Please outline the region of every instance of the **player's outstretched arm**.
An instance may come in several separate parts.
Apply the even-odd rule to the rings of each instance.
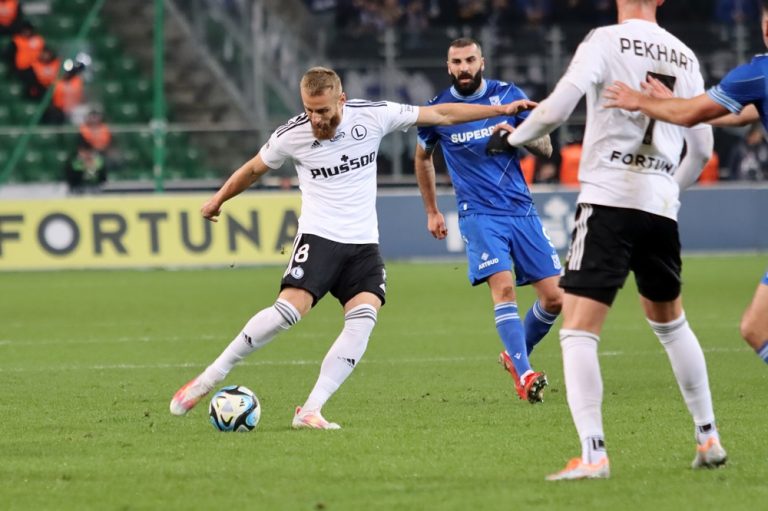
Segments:
[[[712,120],[708,123],[715,127],[736,127],[745,126],[759,121],[760,119],[758,111],[754,104],[750,104],[745,106],[743,110],[738,115],[730,113]]]
[[[639,111],[654,119],[688,127],[720,117],[729,113],[726,108],[713,100],[705,93],[689,99],[675,98],[662,98],[652,97],[633,89],[623,82],[617,81],[605,88],[604,97],[607,101],[604,105],[608,108],[619,108],[631,111]]]
[[[507,139],[508,144],[517,147],[527,145],[551,132],[566,121],[577,105],[584,93],[565,79],[561,79],[555,89],[515,130]]]
[[[223,203],[250,187],[255,182],[265,173],[270,169],[263,161],[260,155],[258,154],[235,171],[222,186],[209,200],[205,202],[201,208],[201,213],[203,217],[214,222],[218,221],[218,217]]]
[[[499,116],[513,116],[523,111],[533,109],[538,103],[528,100],[520,100],[504,105],[480,105],[460,103],[443,103],[435,105],[420,107],[416,125],[421,126],[450,125],[474,121]]]
[[[414,162],[416,178],[427,216],[427,227],[430,232],[436,239],[440,240],[445,238],[447,234],[447,229],[444,217],[437,205],[436,195],[435,170],[431,154],[429,153],[419,144],[416,148],[416,152]]]

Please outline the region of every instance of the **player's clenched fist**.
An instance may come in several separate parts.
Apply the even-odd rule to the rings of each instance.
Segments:
[[[514,129],[511,125],[504,123],[496,126],[493,133],[485,147],[485,151],[488,156],[492,156],[500,154],[513,152],[515,148],[509,144],[507,139]]]
[[[201,208],[201,212],[202,216],[211,221],[215,222],[219,221],[217,217],[220,215],[220,204],[213,200],[209,200],[205,202]]]

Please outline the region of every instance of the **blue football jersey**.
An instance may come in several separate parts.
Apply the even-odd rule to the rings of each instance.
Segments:
[[[485,147],[496,125],[505,122],[513,126],[519,125],[528,115],[527,111],[510,118],[502,116],[484,120],[449,126],[418,127],[418,143],[429,153],[440,143],[445,161],[451,177],[458,203],[459,215],[474,213],[523,216],[536,214],[531,195],[522,173],[518,152],[490,157],[485,154]],[[443,91],[427,104],[432,105],[441,103],[460,102],[485,105],[506,104],[528,97],[519,88],[512,84],[494,80],[483,80],[481,87],[471,96],[462,96],[452,87]]]
[[[739,66],[730,71],[718,84],[707,91],[708,96],[716,102],[728,109],[731,113],[738,114],[747,104],[754,104],[758,111],[763,126],[768,130],[768,92],[766,88],[768,84],[768,55],[759,55],[754,57],[750,63]]]

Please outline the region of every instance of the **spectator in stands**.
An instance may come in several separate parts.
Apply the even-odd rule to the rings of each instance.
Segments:
[[[515,0],[491,0],[491,11],[486,23],[488,27],[494,29],[496,34],[503,34],[508,32],[510,26],[519,21],[519,17],[515,7]]]
[[[18,75],[23,78],[25,74],[30,72],[31,64],[35,62],[45,46],[45,42],[42,36],[38,34],[34,26],[29,21],[22,21],[18,33],[13,36],[10,54],[11,65]]]
[[[81,74],[85,67],[83,64],[68,59],[64,64],[64,75],[56,82],[51,103],[44,116],[43,121],[48,124],[64,124],[71,116],[74,109],[82,104],[84,92],[84,83]]]
[[[759,19],[760,15],[758,3],[756,0],[717,0],[715,8],[715,20],[724,25],[732,25],[741,24],[750,20]]]
[[[457,0],[458,16],[457,21],[459,25],[479,28],[481,26],[486,22],[490,13],[486,4],[485,0]]]
[[[110,129],[103,120],[103,116],[99,111],[93,110],[88,114],[84,123],[80,126],[79,130],[78,147],[83,147],[92,149],[104,155],[111,145],[112,138]]]
[[[102,184],[107,180],[107,170],[104,158],[99,152],[85,146],[79,146],[76,153],[67,163],[65,169],[65,179],[68,185],[70,193],[75,194],[91,193],[100,191]]]
[[[595,13],[592,0],[554,0],[552,12],[552,21],[559,23],[563,22],[576,23],[592,23],[593,17]]]
[[[30,67],[30,71],[23,76],[27,96],[31,99],[40,99],[51,85],[56,81],[61,63],[55,52],[46,45],[42,50],[37,58],[32,63]]]
[[[591,2],[593,13],[591,17],[591,24],[605,25],[614,23],[617,18],[616,3],[611,0],[591,0]]]
[[[523,16],[528,24],[540,26],[552,16],[552,4],[551,0],[517,0],[517,5],[521,15]]]
[[[405,43],[407,48],[414,48],[419,46],[421,38],[424,32],[429,26],[429,20],[427,12],[426,0],[408,0],[404,12],[402,24],[406,35]]]
[[[582,145],[581,140],[575,140],[562,147],[560,151],[560,161],[561,159],[559,178],[560,176],[560,183],[567,186],[579,186],[578,173],[582,151]]]
[[[384,28],[391,28],[398,27],[403,20],[405,13],[404,9],[400,4],[400,0],[382,0],[380,10],[380,16]]]
[[[23,18],[21,6],[18,0],[0,0],[0,36],[14,35],[19,31],[22,19]]]
[[[738,180],[759,181],[768,180],[768,144],[764,137],[762,128],[759,123],[755,123],[751,127],[745,138],[732,150],[729,168],[730,179]]]

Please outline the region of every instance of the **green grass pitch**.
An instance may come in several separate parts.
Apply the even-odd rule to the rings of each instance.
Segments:
[[[293,407],[303,402],[316,377],[321,359],[343,323],[339,305],[329,296],[295,327],[235,369],[225,383],[246,385],[258,394],[264,411],[258,429],[248,434],[219,434],[207,422],[207,401],[182,419],[168,414],[168,402],[174,391],[216,357],[252,314],[274,301],[282,267],[184,271],[125,271],[0,273],[0,510],[154,510],[179,509],[338,510],[648,510],[765,509],[768,504],[768,444],[766,440],[768,369],[738,336],[738,320],[767,264],[764,256],[710,256],[684,259],[686,313],[705,350],[719,426],[730,460],[724,469],[698,472],[688,468],[694,453],[693,428],[663,350],[644,320],[631,279],[617,301],[603,333],[600,349],[605,388],[604,419],[612,471],[610,480],[551,483],[543,479],[581,451],[565,399],[557,326],[532,355],[535,367],[548,371],[551,385],[542,405],[532,406],[513,397],[512,382],[496,362],[499,350],[487,288],[468,286],[464,263],[389,264],[388,303],[381,312],[365,358],[324,410],[327,417],[342,424],[342,431],[291,431]],[[531,305],[531,289],[523,288],[518,299],[523,311]]]

